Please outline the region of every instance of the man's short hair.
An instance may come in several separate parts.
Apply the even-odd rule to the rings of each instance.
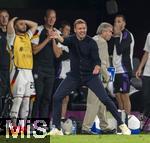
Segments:
[[[103,34],[101,33],[111,27],[112,29],[113,27],[110,23],[104,22],[102,23],[98,26],[96,34]]]
[[[8,13],[8,16],[9,14],[8,10],[4,9],[0,9],[0,13],[4,12]]]
[[[122,14],[117,14],[115,17],[115,18],[120,17],[122,18],[125,23],[126,21],[126,19],[124,15]]]
[[[25,19],[20,17],[16,19],[15,19],[14,24],[15,26],[17,22],[21,20],[23,20]]]
[[[54,12],[56,15],[56,11],[53,9],[47,9],[45,13],[45,17],[47,17],[49,13]]]
[[[77,19],[77,21],[76,19],[73,25],[74,25],[74,29],[75,28],[77,24],[85,24],[87,27],[87,24],[85,20],[81,19]]]
[[[71,27],[70,23],[67,21],[62,21],[60,25],[61,30],[62,29],[66,26],[67,26]]]

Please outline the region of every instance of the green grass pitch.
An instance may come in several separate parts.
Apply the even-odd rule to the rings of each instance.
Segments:
[[[129,136],[121,135],[78,135],[70,136],[72,135],[68,136],[54,136],[50,137],[50,143],[150,143],[150,134],[145,135],[141,134],[139,135],[133,135]]]

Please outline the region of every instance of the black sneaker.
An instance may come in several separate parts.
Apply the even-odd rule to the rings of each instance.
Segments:
[[[81,134],[86,135],[99,135],[97,133],[90,131],[85,130],[81,130]]]
[[[101,134],[116,134],[116,129],[105,129],[107,130],[103,130],[102,129]]]
[[[61,119],[61,122],[65,123],[64,122],[68,119],[64,118],[66,119]]]

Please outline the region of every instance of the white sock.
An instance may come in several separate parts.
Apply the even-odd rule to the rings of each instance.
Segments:
[[[13,101],[13,105],[11,109],[10,115],[11,119],[13,117],[18,118],[18,115],[21,103],[22,103],[22,97],[17,95],[18,96],[14,97]]]
[[[30,100],[29,96],[27,97],[28,96],[24,97],[23,98],[22,103],[20,109],[20,114],[19,112],[20,118],[25,119],[28,117],[29,109],[29,100]]]

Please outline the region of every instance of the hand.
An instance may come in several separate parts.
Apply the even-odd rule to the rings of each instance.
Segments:
[[[100,67],[101,66],[97,65],[94,67],[93,74],[96,75],[100,73]]]
[[[138,69],[135,74],[136,78],[139,79],[141,75],[142,71],[141,69]]]
[[[18,17],[13,17],[12,19],[13,23],[17,18],[18,20]]]
[[[52,38],[53,39],[58,39],[59,35],[57,31],[49,30],[48,32],[48,36]]]
[[[13,17],[14,21],[15,20],[19,17]]]

